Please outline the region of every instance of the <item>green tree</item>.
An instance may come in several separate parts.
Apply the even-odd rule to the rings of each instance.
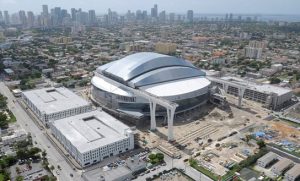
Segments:
[[[272,84],[277,84],[281,82],[282,81],[278,78],[276,77],[271,77],[269,80],[271,85]]]
[[[261,150],[263,148],[266,146],[264,141],[262,140],[259,140],[258,139],[257,144]]]
[[[157,153],[156,156],[159,160],[160,162],[164,160],[164,154],[160,153]]]
[[[7,98],[1,94],[0,95],[0,109],[5,109],[7,105]]]
[[[7,115],[2,112],[0,112],[0,128],[3,128],[1,129],[6,128],[8,127],[8,124]]]
[[[154,160],[156,158],[156,154],[153,154],[153,153],[148,156],[148,157],[150,160]]]
[[[24,180],[23,176],[17,176],[16,181],[23,181]]]

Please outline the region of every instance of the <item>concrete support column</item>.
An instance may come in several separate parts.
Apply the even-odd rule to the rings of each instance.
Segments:
[[[223,86],[224,91],[225,89],[225,93],[227,93],[228,89],[228,84],[224,83]]]
[[[150,122],[151,120],[150,130],[156,130],[156,114],[155,116],[156,108],[156,103],[155,103],[151,101],[150,102],[150,120],[151,118]]]
[[[167,109],[168,123],[168,141],[173,141],[174,139],[173,124],[174,117],[175,111],[175,109]]]
[[[245,90],[246,89],[241,87],[239,88],[238,89],[238,97],[239,95],[238,100],[238,107],[242,107],[242,101]]]

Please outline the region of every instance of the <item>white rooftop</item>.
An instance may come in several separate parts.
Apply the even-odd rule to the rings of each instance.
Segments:
[[[126,91],[119,87],[110,83],[103,79],[99,77],[95,76],[94,76],[91,81],[93,85],[100,89],[104,90],[104,91],[113,93],[119,95],[127,96],[129,97],[133,96],[130,92]]]
[[[140,89],[160,97],[166,97],[180,95],[193,92],[197,90],[199,90],[206,87],[210,84],[210,82],[207,78],[203,77],[192,77],[194,78],[189,78],[160,83],[147,86],[140,87]],[[133,95],[132,93],[121,88],[99,77],[95,76],[92,79],[92,84],[97,87],[105,91],[120,95],[132,97]]]
[[[223,77],[220,79],[224,80],[238,84],[246,86],[250,88],[251,89],[256,90],[260,92],[271,93],[271,92],[275,93],[279,95],[282,95],[291,92],[291,90],[290,89],[281,87],[268,84],[256,83],[248,80],[240,79],[242,78],[232,77]]]
[[[102,111],[95,110],[93,111],[71,117],[66,118],[55,121],[52,123],[54,127],[60,131],[66,138],[69,141],[77,148],[79,152],[83,153],[103,146],[112,143],[122,140],[126,138],[125,133],[126,130],[130,129],[130,128],[118,120],[106,113]]]
[[[90,103],[85,100],[68,89],[63,87],[59,87],[61,88],[47,88],[32,90],[26,91],[22,93],[41,111],[47,113],[45,114],[49,114],[54,113],[66,110],[84,106],[88,106]]]
[[[140,87],[140,89],[141,89],[152,94],[160,97],[164,97],[180,95],[190,93],[201,89],[206,87],[210,85],[210,81],[207,78],[203,77],[195,77],[193,78],[183,79],[167,82],[162,83],[154,84],[147,86]]]

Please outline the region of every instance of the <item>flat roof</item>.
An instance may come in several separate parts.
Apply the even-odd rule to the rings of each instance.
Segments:
[[[287,175],[291,176],[296,177],[300,176],[300,164],[296,164],[296,165],[291,168],[291,169],[287,171],[285,175]]]
[[[272,152],[270,152],[266,154],[265,155],[258,159],[258,161],[269,163],[269,162],[273,161],[273,160],[278,158],[278,155]]]
[[[125,135],[125,131],[130,128],[115,118],[111,116],[103,111],[96,110],[66,118],[57,120],[52,123],[54,127],[60,131],[66,138],[69,141],[77,148],[79,152],[83,153],[103,146],[112,143],[123,140],[128,137]]]
[[[282,158],[280,161],[275,164],[272,168],[274,167],[275,168],[279,171],[281,172],[288,167],[293,163],[292,161],[286,158]]]
[[[283,95],[292,91],[290,89],[281,87],[268,84],[265,84],[253,82],[252,81],[239,78],[235,77],[222,77],[221,80],[223,80],[234,83],[239,84],[245,86],[246,86],[251,89],[254,90],[261,92],[271,93],[269,92],[275,93],[279,95]]]
[[[45,88],[26,91],[22,92],[40,111],[45,113],[48,114],[54,113],[62,111],[90,105],[90,103],[85,100],[81,97],[77,95],[73,92],[66,88],[62,87],[58,88]]]

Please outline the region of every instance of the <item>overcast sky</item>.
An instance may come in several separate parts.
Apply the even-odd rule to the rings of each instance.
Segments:
[[[48,4],[49,10],[54,7],[57,6],[70,10],[70,8],[81,8],[84,10],[95,9],[97,14],[101,14],[106,13],[108,8],[110,8],[114,11],[121,13],[127,12],[127,10],[135,11],[138,9],[146,10],[149,12],[154,3],[158,4],[159,12],[162,10],[169,12],[185,13],[189,9],[194,10],[194,13],[230,13],[228,12],[247,14],[247,13],[256,14],[256,13],[263,14],[300,14],[300,0],[0,0],[0,10],[8,10],[10,13],[19,11],[20,9],[28,11],[30,10],[39,13],[42,9],[41,4]]]

